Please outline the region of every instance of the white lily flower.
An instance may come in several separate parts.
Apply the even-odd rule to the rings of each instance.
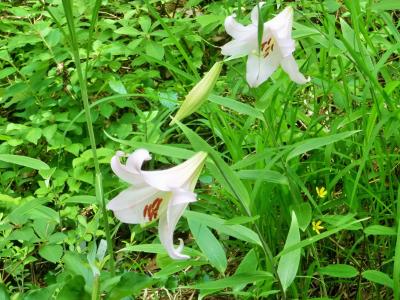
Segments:
[[[120,158],[125,156],[123,152],[119,151],[111,158],[111,167],[114,173],[120,178],[128,183],[133,185],[120,193],[107,204],[107,208],[113,211],[116,218],[125,223],[134,224],[139,224],[152,221],[159,218],[159,236],[160,240],[170,257],[174,259],[186,259],[190,257],[182,254],[183,246],[183,242],[180,238],[180,245],[176,250],[173,244],[173,233],[177,223],[189,203],[196,201],[196,195],[193,191],[207,156],[206,152],[199,152],[184,162],[179,165],[169,169],[158,171],[145,171],[141,170],[143,162],[151,159],[149,152],[145,149],[138,149],[128,156],[126,164],[121,163]]]
[[[309,81],[300,72],[297,64],[292,54],[295,49],[295,43],[291,36],[293,20],[293,8],[287,7],[270,21],[264,23],[262,40],[260,48],[258,42],[258,21],[259,19],[257,6],[252,9],[251,16],[252,24],[245,26],[239,23],[235,19],[235,15],[230,16],[225,19],[225,28],[227,33],[234,39],[221,47],[222,54],[235,57],[248,55],[246,70],[246,77],[248,84],[252,87],[256,87],[268,79],[278,67],[280,65],[293,81],[299,84],[303,84]],[[260,2],[260,8],[265,2]]]

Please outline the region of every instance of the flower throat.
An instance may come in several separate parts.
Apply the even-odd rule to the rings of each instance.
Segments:
[[[268,38],[266,41],[261,44],[261,52],[264,58],[265,58],[273,51],[274,47],[274,39],[272,38]]]

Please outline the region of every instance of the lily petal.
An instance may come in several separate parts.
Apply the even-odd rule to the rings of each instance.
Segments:
[[[221,47],[221,52],[223,55],[230,56],[238,57],[242,56],[247,55],[252,51],[257,48],[257,41],[256,37],[257,31],[255,27],[254,30],[249,31],[245,36],[240,39],[235,39],[229,42]]]
[[[208,154],[204,152],[198,152],[193,156],[189,159],[178,165],[172,168],[160,171],[142,171],[141,174],[146,183],[162,191],[172,191],[176,189],[183,188],[193,190],[205,160]]]
[[[261,7],[266,3],[264,2],[260,2],[259,4],[258,2],[259,9],[258,9],[257,5],[252,9],[251,14],[251,20],[253,25],[258,26],[258,21],[259,17],[258,10],[260,9],[261,11]]]
[[[251,27],[253,26],[245,26],[239,23],[235,20],[236,15],[234,14],[235,15],[228,16],[225,20],[224,24],[226,32],[235,39],[243,39],[243,37],[255,30]]]
[[[287,7],[281,12],[272,19],[264,24],[264,29],[268,30],[274,33],[275,37],[278,39],[290,39],[291,37],[293,21],[293,8],[289,6],[290,7]]]
[[[182,215],[188,204],[186,203],[174,205],[172,204],[174,201],[172,198],[168,205],[167,213],[160,216],[159,225],[159,237],[161,242],[165,248],[170,257],[174,259],[181,260],[188,259],[190,257],[181,253],[183,249],[183,242],[184,241],[180,240],[180,246],[175,249],[173,242],[173,234],[176,226],[179,219]]]
[[[246,79],[250,87],[256,87],[258,86],[268,79],[277,68],[279,64],[281,58],[278,51],[274,51],[266,58],[254,54],[250,54],[247,61],[246,72]]]
[[[145,161],[148,161],[152,158],[148,150],[144,149],[136,149],[128,158],[126,164],[127,167],[131,172],[140,173],[141,171],[142,166]]]
[[[114,173],[121,179],[127,182],[136,186],[141,186],[144,182],[140,174],[137,169],[137,166],[142,164],[146,157],[143,156],[143,152],[137,150],[130,155],[128,159],[130,162],[130,167],[126,165],[121,164],[120,158],[126,155],[121,151],[117,151],[117,153],[112,157],[111,162],[111,167]]]
[[[284,57],[280,62],[283,69],[289,76],[291,80],[299,84],[304,84],[311,80],[309,79],[311,78],[305,78],[303,74],[299,72],[299,68],[293,56],[291,54],[290,56]]]
[[[168,201],[169,195],[149,186],[138,188],[131,187],[123,191],[110,201],[107,205],[107,209],[112,210],[116,218],[125,223],[134,224],[139,224],[154,220],[165,210],[165,205],[161,206]],[[146,210],[145,210],[146,206],[150,207]]]

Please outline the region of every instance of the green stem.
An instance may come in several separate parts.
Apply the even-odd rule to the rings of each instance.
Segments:
[[[81,95],[84,107],[87,126],[92,152],[95,171],[95,190],[97,202],[101,205],[107,243],[107,247],[109,255],[109,265],[111,273],[114,274],[115,272],[113,253],[113,246],[109,227],[106,207],[105,200],[103,196],[103,192],[102,177],[100,169],[99,162],[97,157],[96,144],[89,104],[86,80],[84,80],[81,63],[80,61],[78,45],[73,21],[72,4],[70,0],[63,0],[63,7],[66,15],[71,42],[73,58],[75,63],[80,87],[81,91]]]
[[[94,277],[92,292],[92,295],[91,300],[98,300],[99,298],[99,276],[97,273]]]

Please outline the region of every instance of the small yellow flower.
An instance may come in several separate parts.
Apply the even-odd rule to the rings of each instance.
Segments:
[[[326,191],[325,187],[320,187],[322,188],[316,187],[316,191],[319,198],[323,198],[326,197],[327,193],[327,189]]]
[[[320,220],[316,221],[317,222],[313,221],[312,222],[312,227],[313,231],[314,231],[318,234],[320,234],[320,230],[323,230],[324,228],[325,227],[321,226],[322,221]]]

